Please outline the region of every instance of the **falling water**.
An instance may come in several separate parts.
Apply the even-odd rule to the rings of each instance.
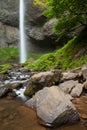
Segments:
[[[20,24],[20,63],[24,63],[26,60],[26,56],[27,58],[26,53],[26,46],[25,33],[25,28],[24,21],[25,23],[24,18],[25,14],[23,13],[25,12],[24,5],[24,0],[20,0],[20,20],[19,18]]]

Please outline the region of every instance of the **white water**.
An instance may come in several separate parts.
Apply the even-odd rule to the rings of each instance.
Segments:
[[[24,63],[25,62],[27,57],[26,50],[26,46],[25,33],[25,26],[24,22],[26,21],[24,21],[25,17],[24,19],[25,14],[24,1],[25,0],[20,0],[20,18],[19,16],[20,20],[19,18],[20,24],[20,63]]]

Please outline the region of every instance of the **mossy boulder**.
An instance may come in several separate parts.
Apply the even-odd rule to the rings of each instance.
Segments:
[[[27,89],[25,90],[24,94],[28,96],[33,96],[31,95],[36,94],[34,93],[45,87],[49,87],[53,85],[54,85],[54,84],[59,82],[61,77],[62,77],[61,70],[53,70],[51,71],[41,72],[32,76],[29,81],[27,85]]]

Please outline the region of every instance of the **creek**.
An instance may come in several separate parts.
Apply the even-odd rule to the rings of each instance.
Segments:
[[[42,126],[37,123],[37,118],[36,114],[33,110],[29,108],[24,105],[25,101],[29,100],[27,99],[30,99],[23,94],[26,87],[26,84],[30,77],[32,72],[30,72],[30,70],[18,67],[11,69],[8,74],[4,75],[1,81],[0,86],[8,86],[17,83],[21,83],[22,85],[23,86],[18,89],[13,89],[13,91],[15,91],[17,95],[15,98],[11,98],[8,96],[1,99],[0,100],[0,129],[3,130],[79,130],[87,130],[87,118],[84,117],[87,117],[87,95],[83,95],[82,97],[74,99],[73,102],[75,105],[79,113],[84,119],[82,117],[81,120],[77,124],[71,125],[64,125],[60,127],[54,128],[47,128]]]

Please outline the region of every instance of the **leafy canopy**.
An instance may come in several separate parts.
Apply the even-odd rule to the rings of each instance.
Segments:
[[[40,5],[41,7],[45,7],[46,5],[47,0],[34,0],[34,4],[36,5]]]
[[[67,32],[71,31],[77,27],[82,25],[87,26],[87,0],[34,0],[35,3],[42,6],[46,8],[46,10],[44,14],[48,17],[50,17],[48,18],[54,17],[58,18],[58,21],[55,26],[54,31],[55,32],[62,33],[60,34],[69,33]]]
[[[45,11],[45,15],[48,17],[57,17],[58,19],[58,21],[55,27],[55,31],[62,30],[62,34],[64,32],[68,32],[69,30],[73,30],[74,27],[81,25],[87,26],[87,0],[47,0],[46,5],[47,3],[47,10]]]

